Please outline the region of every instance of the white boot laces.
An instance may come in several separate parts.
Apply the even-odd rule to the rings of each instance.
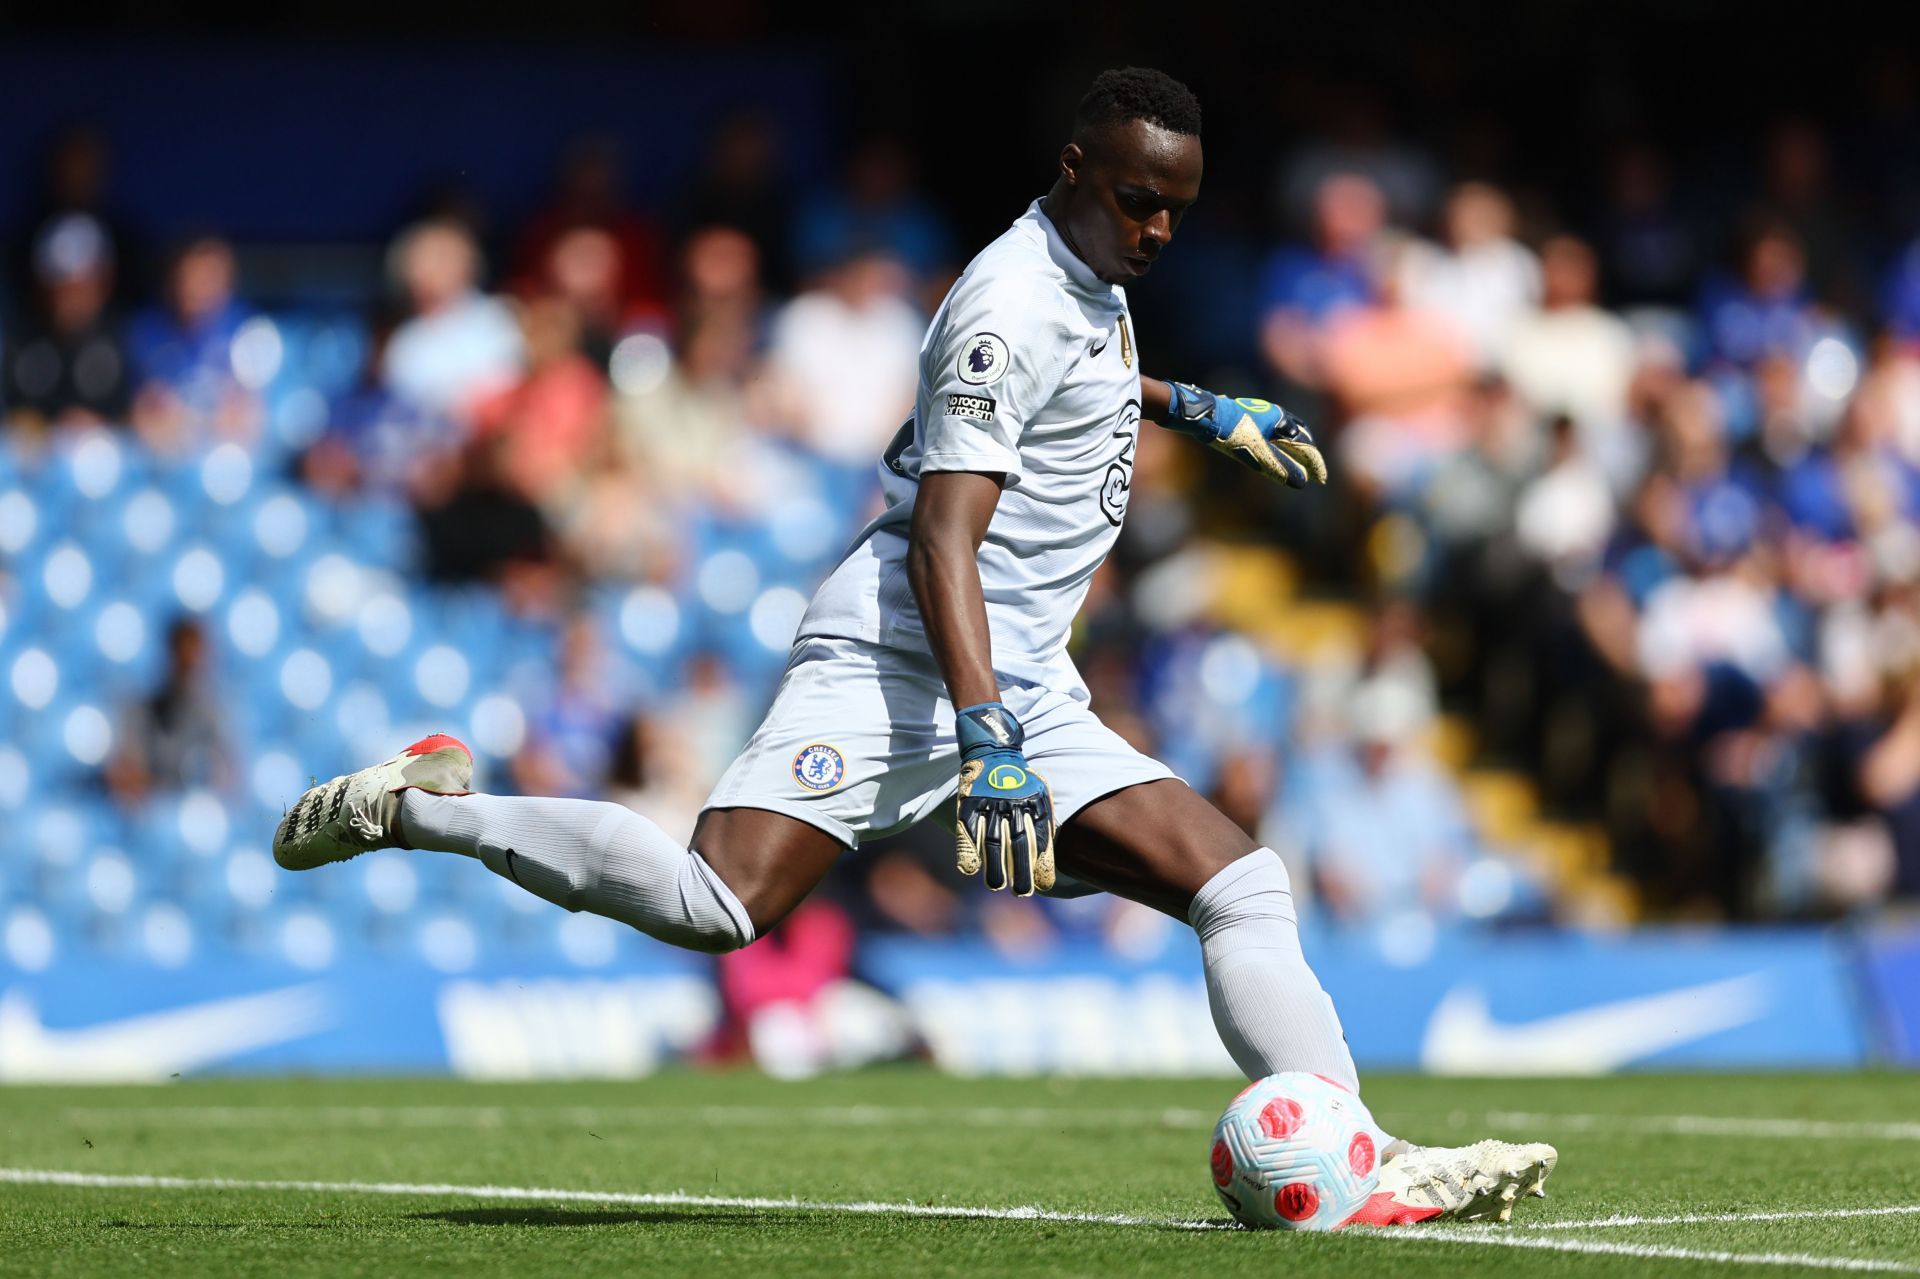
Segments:
[[[380,823],[374,820],[367,806],[359,804],[349,806],[348,819],[349,827],[357,834],[368,840],[379,839],[384,833],[384,828]]]

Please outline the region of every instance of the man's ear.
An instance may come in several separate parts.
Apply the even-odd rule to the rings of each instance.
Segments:
[[[1077,143],[1069,142],[1062,149],[1059,162],[1062,176],[1070,186],[1076,186],[1085,161],[1085,154]]]

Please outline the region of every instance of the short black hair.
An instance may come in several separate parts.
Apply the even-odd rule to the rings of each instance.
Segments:
[[[1171,132],[1196,137],[1200,136],[1202,117],[1199,99],[1183,84],[1157,69],[1131,67],[1105,70],[1097,76],[1077,107],[1074,124],[1075,135],[1143,119]]]

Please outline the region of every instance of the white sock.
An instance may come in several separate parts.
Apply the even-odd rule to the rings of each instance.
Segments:
[[[437,795],[415,789],[402,795],[402,830],[412,847],[469,855],[534,894],[571,911],[586,911],[624,923],[670,944],[711,953],[740,949],[755,939],[746,908],[700,855],[678,844],[647,818],[611,802],[553,798]]]
[[[1287,1070],[1320,1074],[1358,1094],[1358,1075],[1335,1009],[1303,956],[1287,870],[1272,849],[1260,848],[1231,863],[1207,882],[1190,905],[1189,920],[1201,940],[1209,999],[1218,1033],[1237,1065],[1251,1080]]]

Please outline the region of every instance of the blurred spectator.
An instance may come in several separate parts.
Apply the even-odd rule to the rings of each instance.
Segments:
[[[965,884],[957,888],[946,880],[953,875],[951,829],[935,820],[879,842],[869,861],[864,846],[865,882],[862,889],[873,910],[872,927],[930,937],[952,936],[967,924]]]
[[[234,779],[228,716],[212,672],[206,635],[197,620],[185,616],[172,621],[167,632],[167,666],[157,691],[130,711],[105,775],[110,792],[124,807],[136,807],[153,791],[176,792],[193,787],[225,789]]]
[[[707,227],[729,227],[745,235],[760,251],[769,283],[786,292],[793,284],[787,241],[791,217],[786,176],[782,173],[776,121],[761,112],[749,111],[730,116],[720,124],[703,149],[702,166],[686,189],[677,221],[688,232]]]
[[[743,747],[761,709],[752,703],[720,653],[708,650],[694,654],[688,662],[675,696],[658,708],[662,718],[682,726],[687,757],[705,787],[710,788]]]
[[[516,242],[511,273],[523,296],[540,291],[558,274],[556,252],[572,232],[595,231],[608,238],[612,244],[595,250],[611,260],[619,313],[634,320],[658,323],[666,314],[668,295],[665,276],[663,234],[655,221],[628,203],[618,143],[606,138],[579,139],[569,147],[562,166],[559,187],[552,201],[529,221]]]
[[[744,466],[752,446],[747,380],[751,367],[751,333],[740,315],[719,309],[691,314],[682,331],[677,355],[654,385],[622,397],[618,409],[619,448],[625,457],[668,502],[716,502],[732,505],[753,501],[749,469]]]
[[[1543,415],[1565,414],[1577,426],[1582,449],[1621,490],[1636,477],[1644,450],[1639,433],[1627,417],[1627,399],[1636,364],[1635,340],[1626,322],[1596,305],[1598,265],[1591,248],[1575,238],[1559,235],[1542,246],[1542,308],[1516,317],[1499,353],[1499,369],[1523,400]]]
[[[9,274],[13,281],[24,282],[36,277],[35,250],[53,227],[72,215],[84,215],[99,228],[108,245],[108,260],[113,264],[112,297],[118,310],[148,286],[140,241],[112,205],[109,190],[113,154],[105,135],[95,127],[83,125],[67,128],[55,137],[47,150],[38,205],[25,224],[26,232],[10,255],[12,269]]]
[[[734,1032],[742,1037],[756,1065],[776,1078],[807,1078],[829,1068],[845,1069],[904,1056],[912,1044],[911,1024],[903,1009],[886,995],[851,977],[856,937],[845,911],[819,896],[805,902],[756,945],[719,956],[718,967],[721,1002]]]
[[[529,740],[515,761],[515,782],[524,793],[563,796],[599,795],[605,789],[619,730],[625,721],[626,690],[622,688],[591,614],[582,611],[566,619],[560,634],[553,678],[541,704],[532,710]]]
[[[701,228],[688,236],[681,255],[682,292],[679,303],[679,323],[684,326],[719,314],[742,324],[751,341],[757,342],[766,302],[762,281],[762,253],[756,242],[741,231],[720,224]]]
[[[126,354],[110,309],[115,266],[111,242],[104,227],[90,215],[75,212],[48,223],[33,247],[32,264],[35,289],[33,305],[10,326],[5,354],[5,401],[13,425],[28,426],[124,422],[129,400],[129,380]]]
[[[1373,606],[1361,644],[1324,655],[1305,672],[1298,740],[1307,751],[1325,750],[1337,743],[1350,742],[1357,723],[1366,716],[1391,716],[1393,729],[1410,746],[1423,740],[1439,713],[1438,686],[1432,663],[1425,651],[1426,623],[1423,614],[1409,599],[1386,599]]]
[[[1314,881],[1326,910],[1335,921],[1350,926],[1379,926],[1409,915],[1429,914],[1446,920],[1457,913],[1453,889],[1459,873],[1473,851],[1473,839],[1458,793],[1416,744],[1421,710],[1406,688],[1386,683],[1371,685],[1351,703],[1353,744],[1332,743],[1298,761],[1294,807],[1300,815]]]
[[[1698,304],[1706,362],[1748,371],[1768,354],[1780,354],[1796,360],[1804,356],[1814,342],[1819,324],[1807,278],[1804,248],[1790,224],[1768,213],[1751,216],[1742,231],[1739,275],[1714,275],[1701,292]]]
[[[1688,302],[1700,263],[1699,237],[1679,208],[1671,187],[1670,166],[1665,155],[1650,144],[1635,143],[1622,146],[1612,157],[1607,170],[1597,244],[1608,274],[1610,292],[1623,304],[1678,306]]]
[[[851,257],[884,255],[903,265],[911,274],[910,284],[944,294],[955,260],[953,236],[943,213],[915,191],[912,154],[899,139],[883,136],[866,140],[852,149],[839,184],[816,192],[803,204],[794,221],[794,258],[803,278],[841,271]]]
[[[394,325],[385,316],[376,314],[368,324],[368,350],[357,383],[328,405],[327,423],[321,437],[300,460],[302,477],[316,490],[339,498],[359,491],[390,497],[404,497],[410,492],[417,471],[437,466],[446,450],[456,447],[460,438],[452,422],[394,393],[382,381],[384,354]]]
[[[1860,292],[1856,256],[1861,237],[1837,203],[1830,182],[1829,150],[1825,136],[1811,123],[1796,118],[1777,126],[1768,139],[1763,164],[1764,195],[1768,206],[1789,225],[1806,251],[1809,283],[1816,296],[1827,305],[1851,307],[1858,303]]]
[[[554,243],[548,255],[540,290],[528,296],[529,302],[550,295],[570,308],[579,331],[575,346],[603,374],[609,367],[614,346],[628,330],[646,321],[660,328],[659,318],[653,311],[631,312],[620,291],[622,263],[620,244],[611,234],[597,228],[583,227],[563,233]]]
[[[1462,447],[1466,440],[1465,400],[1473,375],[1472,350],[1461,331],[1447,317],[1419,308],[1401,293],[1396,262],[1382,262],[1376,281],[1378,298],[1374,305],[1346,309],[1335,316],[1326,328],[1322,360],[1327,389],[1348,421],[1336,445],[1356,480],[1393,498],[1407,494],[1423,474]]]
[[[394,331],[383,358],[383,380],[395,393],[420,408],[466,422],[476,401],[516,381],[523,369],[524,349],[520,330],[507,306],[477,290],[481,267],[478,248],[470,233],[458,223],[442,220],[417,224],[398,237],[389,256],[393,273],[405,292],[412,315]]]
[[[134,422],[148,442],[167,450],[202,445],[212,439],[251,435],[259,427],[259,399],[236,377],[234,341],[252,311],[235,297],[236,269],[232,248],[216,235],[189,240],[176,253],[168,271],[164,303],[141,309],[127,326],[127,349],[135,381]]]
[[[1615,499],[1605,472],[1587,451],[1568,416],[1554,418],[1546,469],[1524,489],[1513,516],[1519,547],[1532,558],[1554,569],[1566,587],[1577,587],[1597,565],[1611,537],[1615,522]]]
[[[1279,176],[1279,205],[1288,224],[1301,225],[1324,183],[1335,174],[1360,174],[1384,195],[1390,218],[1402,227],[1425,224],[1436,206],[1443,179],[1429,152],[1407,138],[1394,135],[1391,111],[1384,93],[1374,86],[1347,83],[1320,94],[1314,106],[1322,115],[1317,131],[1284,163]]]
[[[672,723],[659,718],[636,712],[620,726],[612,750],[606,782],[606,797],[646,816],[670,836],[683,842],[689,840],[711,786],[700,776],[691,752],[685,747]]]
[[[1920,345],[1920,238],[1916,238],[1905,247],[1892,263],[1882,283],[1880,302],[1888,327],[1895,338],[1911,347]]]
[[[850,466],[870,466],[912,410],[923,319],[907,299],[908,274],[898,258],[872,248],[856,251],[822,275],[818,286],[789,302],[774,321],[768,355],[770,375],[775,379],[782,416],[805,446],[820,456]]]
[[[1656,405],[1662,479],[1671,482],[1683,552],[1691,563],[1720,567],[1746,553],[1763,531],[1766,478],[1745,456],[1737,456],[1731,447],[1723,402],[1710,383],[1692,382],[1675,389]]]
[[[1541,290],[1541,269],[1533,254],[1513,238],[1514,211],[1511,201],[1499,190],[1482,182],[1462,183],[1449,195],[1442,218],[1443,247],[1415,240],[1399,258],[1400,288],[1411,305],[1450,318],[1465,338],[1479,368],[1493,364],[1517,321],[1537,304]]]
[[[1311,240],[1308,244],[1283,246],[1272,255],[1264,269],[1260,291],[1263,349],[1273,367],[1295,384],[1315,389],[1323,384],[1317,349],[1318,331],[1344,309],[1373,303],[1378,256],[1384,251],[1385,202],[1371,180],[1355,174],[1331,174],[1314,193]]]
[[[672,577],[686,534],[684,503],[694,494],[670,487],[664,476],[651,474],[615,440],[607,440],[606,447],[582,477],[574,498],[548,514],[573,566],[590,579],[657,583]]]
[[[504,455],[510,442],[505,436],[493,435],[478,438],[417,475],[416,499],[426,552],[425,570],[430,580],[450,584],[493,582],[511,590],[517,583],[537,591],[554,567],[552,542],[543,515],[506,476]]]
[[[1868,718],[1839,724],[1836,732],[1840,761],[1847,769],[1836,808],[1841,816],[1851,816],[1857,804],[1881,816],[1891,846],[1883,853],[1870,842],[1853,854],[1855,862],[1865,860],[1866,891],[1850,894],[1854,901],[1870,900],[1890,888],[1903,897],[1920,897],[1920,693],[1910,670],[1891,683],[1882,705]]]
[[[481,436],[498,436],[503,443],[502,464],[507,479],[528,499],[543,506],[557,506],[573,495],[588,464],[603,452],[607,427],[607,387],[600,369],[579,352],[580,322],[574,309],[560,297],[544,297],[522,307],[521,317],[528,368],[518,383],[475,402],[472,413],[474,429]]]
[[[1862,542],[1869,553],[1869,560],[1887,576],[1902,581],[1920,572],[1920,548],[1916,548],[1915,522],[1920,519],[1920,470],[1898,450],[1893,421],[1884,397],[1864,388],[1849,404],[1831,443],[1808,449],[1783,468],[1778,488],[1780,507],[1797,529],[1827,542]]]
[[[1431,581],[1440,594],[1436,604],[1487,591],[1503,595],[1515,578],[1511,541],[1520,496],[1539,471],[1543,446],[1533,417],[1504,382],[1482,378],[1465,400],[1469,446],[1442,461],[1427,475],[1419,493],[1418,514],[1440,543]],[[1489,616],[1501,616],[1497,607]]]

